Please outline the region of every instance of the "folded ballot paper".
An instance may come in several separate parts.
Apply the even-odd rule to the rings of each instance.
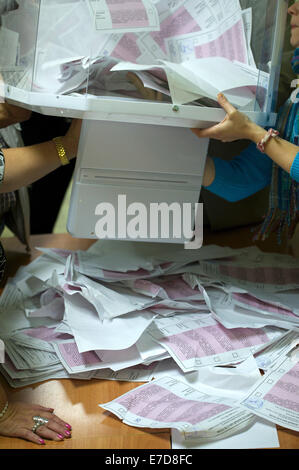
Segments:
[[[161,68],[166,74],[171,97],[174,104],[181,104],[188,103],[200,98],[205,97],[217,101],[217,96],[220,92],[224,92],[229,100],[236,106],[241,107],[246,106],[251,102],[255,100],[255,95],[252,90],[257,88],[259,75],[257,73],[254,75],[248,73],[245,69],[225,58],[221,57],[210,57],[206,58],[189,60],[178,64],[166,61],[161,61],[161,64],[149,65],[145,66],[132,64],[127,62],[122,62],[112,67],[110,72],[121,71],[141,71]]]
[[[127,70],[133,70],[146,87],[160,92],[164,100],[175,104],[194,103],[205,106],[217,106],[217,93],[224,92],[236,107],[263,106],[262,89],[268,90],[269,71],[258,69],[251,49],[253,15],[251,8],[242,9],[238,0],[213,0],[213,6],[209,0],[175,0],[170,2],[166,0],[140,0],[117,2],[110,0],[83,0],[79,2],[63,2],[53,5],[49,2],[43,2],[40,11],[36,2],[19,2],[4,0],[0,5],[1,22],[0,49],[7,52],[0,59],[0,69],[6,82],[17,87],[45,93],[102,96],[118,96],[142,98],[138,90],[127,78]],[[22,25],[25,17],[28,29],[34,31],[37,18],[39,23],[37,42],[42,59],[37,61],[33,78],[31,68],[34,61],[34,48],[30,47]],[[258,85],[257,103],[254,97]]]
[[[186,250],[180,245],[105,240],[96,242],[86,251],[76,251],[40,248],[41,255],[30,264],[19,269],[14,278],[9,279],[0,298],[0,337],[5,344],[5,362],[0,365],[1,372],[12,387],[19,387],[54,378],[96,379],[145,382],[141,387],[100,406],[116,415],[128,425],[150,428],[171,428],[180,447],[213,446],[212,441],[234,443],[234,436],[244,436],[250,428],[261,427],[272,435],[274,423],[298,431],[299,427],[298,375],[299,313],[299,261],[290,256],[264,253],[254,246],[238,250],[212,245],[203,247],[199,250]]]

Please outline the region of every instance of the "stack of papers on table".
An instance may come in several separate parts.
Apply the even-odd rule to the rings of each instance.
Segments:
[[[210,1],[184,0],[167,1],[135,0],[134,3],[86,0],[81,2],[54,4],[43,2],[38,16],[38,5],[31,2],[21,2],[18,9],[2,15],[2,28],[0,38],[0,49],[7,49],[7,59],[1,64],[5,81],[20,88],[31,89],[38,92],[71,94],[76,93],[103,96],[119,96],[140,97],[135,87],[128,81],[126,70],[134,70],[145,86],[161,92],[167,101],[171,97],[173,103],[180,104],[193,102],[205,98],[203,106],[207,106],[207,98],[211,101],[210,105],[217,106],[217,93],[225,92],[234,105],[241,107],[254,105],[256,87],[261,85],[267,90],[269,73],[257,69],[251,48],[252,26],[252,8],[242,10],[238,0],[214,0],[212,6]],[[35,31],[35,21],[39,21],[37,44],[40,55],[33,78],[31,67],[34,60],[34,50],[26,48],[22,22],[23,17],[33,24],[27,26]]]
[[[102,379],[147,382],[142,386],[101,406],[114,413],[127,424],[140,427],[169,428],[178,430],[182,435],[176,434],[176,442],[188,446],[227,439],[250,428],[262,419],[265,427],[275,423],[293,430],[299,431],[299,353],[299,262],[290,256],[264,253],[253,247],[237,250],[215,246],[204,246],[199,250],[185,250],[182,246],[140,242],[98,241],[87,251],[73,251],[41,248],[42,255],[27,266],[20,268],[15,277],[9,280],[0,299],[0,333],[6,347],[6,359],[0,370],[13,388],[53,378]]]

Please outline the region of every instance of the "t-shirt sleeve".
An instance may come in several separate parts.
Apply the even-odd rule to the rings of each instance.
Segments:
[[[297,182],[299,183],[299,151],[292,165],[290,174],[293,179]]]
[[[230,202],[235,202],[246,198],[267,187],[271,182],[273,161],[268,156],[262,153],[257,149],[255,144],[252,144],[239,155],[235,157],[230,161],[226,161],[220,158],[212,157],[215,165],[215,179],[211,185],[206,187],[207,190]],[[298,160],[298,176],[299,174],[299,158]]]

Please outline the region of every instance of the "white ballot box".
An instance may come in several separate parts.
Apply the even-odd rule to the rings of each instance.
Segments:
[[[100,203],[115,204],[119,195],[126,195],[128,204],[141,202],[149,210],[149,204],[163,203],[196,204],[199,199],[208,142],[196,140],[189,128],[205,128],[224,119],[224,111],[217,105],[217,94],[222,91],[236,107],[246,113],[254,121],[263,126],[274,126],[276,119],[276,102],[288,4],[287,0],[133,0],[2,0],[0,4],[1,23],[0,34],[0,70],[3,78],[5,99],[10,102],[44,114],[84,119],[78,156],[68,224],[69,231],[75,236],[96,237],[95,222],[98,218],[95,210],[104,210]],[[128,72],[136,74],[142,84],[160,99],[146,99],[128,77]],[[186,241],[186,237],[176,236],[161,241]]]
[[[197,205],[208,146],[208,139],[199,140],[189,129],[140,124],[88,121],[84,121],[80,140],[79,155],[74,180],[68,223],[69,232],[79,237],[92,237],[116,239],[140,239],[144,241],[185,242],[192,237],[192,230],[196,220],[196,209],[198,209],[198,217],[202,215]],[[198,218],[198,229],[202,223]]]

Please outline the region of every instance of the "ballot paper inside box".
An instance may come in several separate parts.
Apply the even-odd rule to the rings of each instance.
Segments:
[[[215,104],[217,92],[226,92],[234,104],[250,113],[252,119],[263,125],[274,125],[276,100],[287,11],[287,1],[282,0],[229,0],[202,1],[192,0],[159,1],[147,0],[113,2],[109,0],[96,1],[92,0],[38,0],[34,1],[11,2],[12,11],[0,10],[1,17],[0,46],[1,51],[0,66],[6,85],[6,98],[42,113],[61,116],[81,117],[102,120],[167,125],[182,127],[206,127],[212,123],[221,121],[224,115]],[[125,62],[141,67],[137,74],[146,87],[161,94],[162,102],[144,101],[136,88],[127,78],[127,70],[111,71],[114,65]],[[207,61],[216,57],[228,62],[226,68],[219,62],[218,69],[209,69]],[[142,69],[154,65],[160,68],[154,71]],[[205,66],[193,68],[203,58]],[[235,69],[226,76],[229,66]],[[204,73],[206,67],[209,72],[207,77]]]

